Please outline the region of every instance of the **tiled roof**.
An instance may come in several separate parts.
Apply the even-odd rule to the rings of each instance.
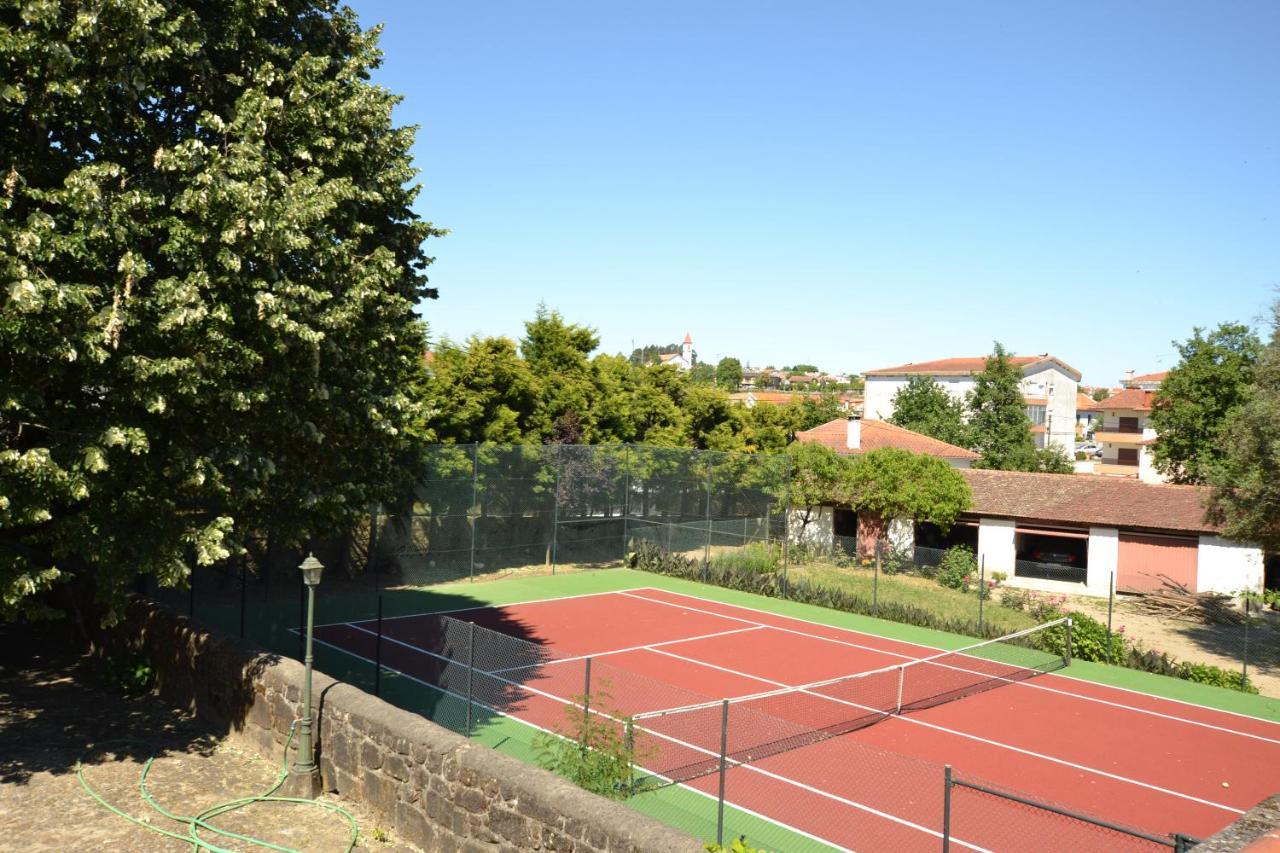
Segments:
[[[1200,487],[1143,483],[1137,480],[1084,475],[1033,473],[970,469],[961,469],[973,492],[974,505],[970,512],[980,515],[999,516],[1043,524],[1060,523],[1198,533],[1215,533],[1218,529],[1205,521],[1201,502],[1203,491]]]
[[[658,355],[661,362],[665,362],[682,357],[682,353],[663,353]]]
[[[866,371],[863,376],[917,375],[969,375],[981,372],[985,368],[986,357],[963,357],[961,358],[949,358]],[[1069,365],[1053,356],[1046,354],[1029,356],[1010,356],[1009,361],[1014,365],[1024,368],[1044,362],[1054,362],[1079,381],[1080,373]]]
[[[1049,400],[1045,397],[1024,396],[1024,403],[1027,405],[1047,405]]]
[[[691,334],[687,332],[683,340],[683,344],[692,344]]]
[[[1155,392],[1136,389],[1123,389],[1095,405],[1096,410],[1120,409],[1140,411],[1150,411],[1152,407],[1152,402]]]
[[[1125,379],[1125,383],[1156,383],[1161,382],[1167,377],[1168,371],[1159,372],[1140,375]]]
[[[867,419],[861,421],[859,450],[850,450],[847,446],[847,419],[839,418],[809,430],[796,433],[796,441],[822,444],[839,453],[852,455],[872,450],[891,447],[950,459],[978,459],[978,453],[882,421]]]
[[[1097,411],[1097,403],[1089,395],[1081,393],[1077,393],[1077,400],[1076,404],[1077,412]]]

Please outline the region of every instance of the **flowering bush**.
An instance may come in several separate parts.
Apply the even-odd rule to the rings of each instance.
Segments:
[[[962,546],[956,546],[947,550],[938,565],[936,578],[938,583],[946,587],[967,592],[970,588],[974,577],[977,573],[976,559],[972,551]]]

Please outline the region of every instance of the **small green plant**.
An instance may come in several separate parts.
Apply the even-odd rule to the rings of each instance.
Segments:
[[[1007,580],[1009,574],[997,571],[991,574],[991,579],[997,587],[999,586]]]
[[[390,838],[386,831],[376,826],[372,831],[371,836],[374,841],[381,843],[389,843]]]
[[[540,766],[568,779],[586,790],[612,799],[621,800],[647,789],[649,783],[636,779],[636,768],[642,757],[631,735],[632,721],[612,707],[608,681],[602,679],[598,689],[593,690],[589,700],[581,695],[573,697],[573,705],[566,706],[564,722],[556,731],[541,733],[533,738],[533,746]],[[584,710],[589,704],[593,712]]]
[[[719,552],[711,559],[711,568],[716,570],[752,573],[771,573],[781,569],[781,551],[778,546],[761,543],[750,543],[743,547]]]
[[[976,579],[978,569],[973,551],[963,546],[954,546],[946,551],[939,563],[936,578],[939,584],[946,587],[967,592]]]
[[[768,853],[763,849],[750,846],[746,840],[745,836],[738,836],[727,848],[713,842],[704,843],[704,850],[708,853]]]
[[[127,696],[138,696],[149,692],[154,685],[156,674],[151,662],[140,648],[130,646],[108,652],[102,660],[101,673],[109,686]]]

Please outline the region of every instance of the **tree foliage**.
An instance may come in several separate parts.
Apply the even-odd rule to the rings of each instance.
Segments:
[[[736,391],[742,383],[743,377],[742,365],[738,359],[730,357],[724,357],[717,364],[715,368],[715,380],[717,385],[727,391]]]
[[[892,404],[894,413],[888,421],[892,424],[924,434],[960,447],[968,447],[972,440],[972,433],[965,421],[965,407],[963,401],[954,398],[929,376],[915,376],[894,394]]]
[[[1224,525],[1224,532],[1230,538],[1259,543],[1266,551],[1280,551],[1280,298],[1272,304],[1271,337],[1252,372],[1253,378],[1244,403],[1234,409],[1221,434],[1221,456],[1209,470],[1210,494],[1208,507],[1210,520]]]
[[[1250,384],[1263,346],[1250,327],[1242,324],[1226,323],[1206,335],[1201,327],[1194,329],[1192,337],[1183,343],[1173,342],[1181,358],[1163,381],[1154,398],[1151,422],[1159,437],[1152,448],[1155,467],[1175,483],[1198,484],[1208,482],[1213,469],[1223,461],[1226,453],[1225,433],[1236,412],[1248,402]]]
[[[32,3],[0,13],[0,262],[5,286],[0,324],[0,616],[27,610],[34,594],[71,575],[94,578],[99,596],[108,603],[133,575],[153,572],[166,585],[183,583],[194,564],[206,564],[238,551],[250,529],[268,534],[281,546],[340,528],[350,515],[397,490],[423,416],[412,390],[422,384],[424,329],[412,309],[427,296],[423,241],[439,232],[413,214],[412,129],[391,126],[395,96],[367,80],[378,59],[376,32],[361,32],[353,12],[323,3],[297,1],[224,5]]]
[[[934,523],[944,530],[948,529],[962,513],[972,505],[972,493],[965,478],[946,461],[937,457],[894,448],[881,448],[854,457],[846,478],[841,485],[851,506],[884,519],[905,518]]]
[[[1021,373],[1011,362],[1005,348],[997,341],[992,354],[986,360],[983,371],[977,374],[975,388],[969,393],[968,404],[971,414],[972,446],[981,456],[974,466],[1002,470],[1038,470],[1036,449],[1020,385]]]

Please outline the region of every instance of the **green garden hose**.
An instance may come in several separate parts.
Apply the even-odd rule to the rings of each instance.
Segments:
[[[134,739],[119,739],[103,742],[91,748],[77,761],[76,776],[81,786],[92,799],[113,813],[149,830],[190,844],[193,851],[204,850],[214,853],[235,853],[235,851],[215,844],[200,837],[199,832],[203,830],[228,838],[282,853],[301,853],[293,849],[210,825],[208,821],[216,817],[253,804],[266,802],[303,804],[321,808],[339,814],[347,820],[351,830],[347,853],[355,847],[358,839],[358,825],[351,814],[337,805],[323,801],[300,798],[272,796],[286,781],[289,750],[298,720],[291,725],[285,744],[279,778],[269,789],[260,795],[241,798],[218,804],[194,816],[182,816],[169,812],[152,798],[147,786],[147,778],[156,756],[153,743]],[[129,814],[108,802],[90,786],[84,776],[83,760],[88,753],[115,744],[143,745],[154,749],[143,766],[138,785],[142,798],[155,811],[164,817],[188,825],[186,835],[151,825],[147,820]]]

